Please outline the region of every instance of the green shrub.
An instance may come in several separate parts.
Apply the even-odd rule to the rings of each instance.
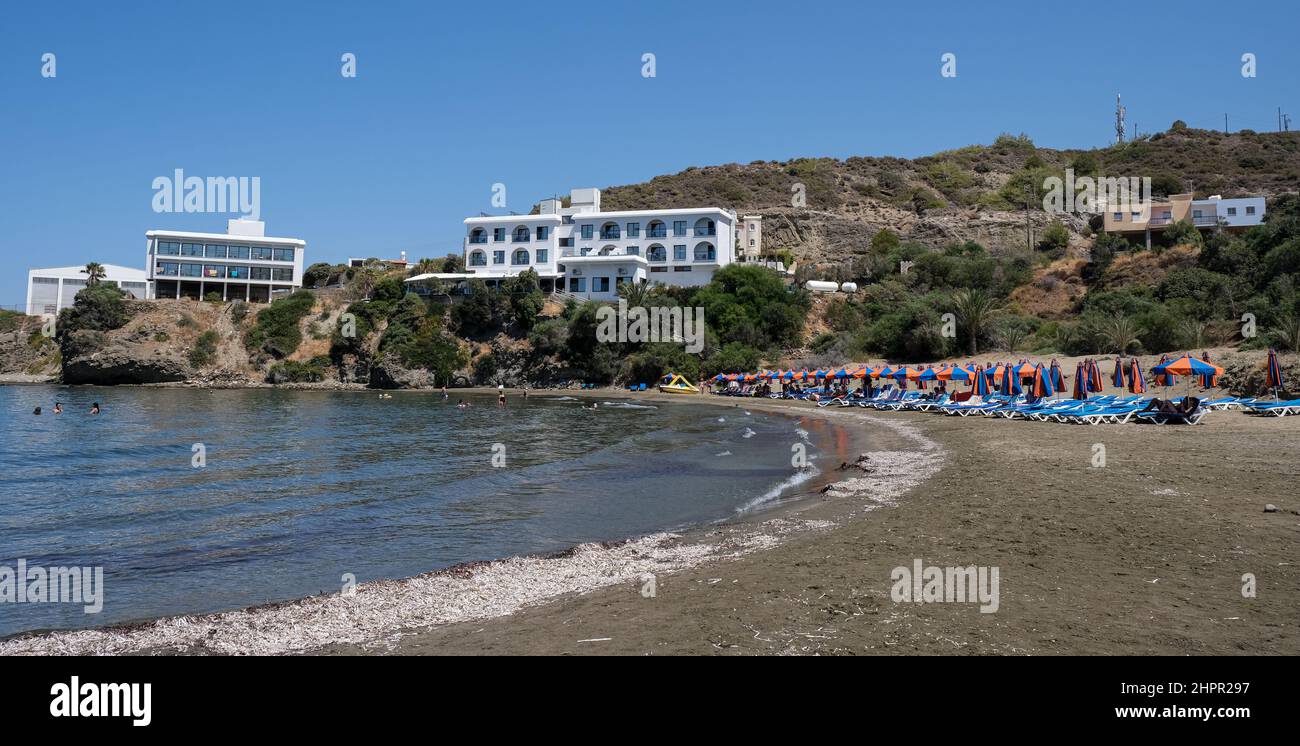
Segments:
[[[58,326],[60,333],[84,330],[107,331],[123,327],[130,319],[124,300],[125,293],[115,286],[103,283],[88,286],[77,293],[72,306],[64,309],[59,316]]]
[[[302,342],[300,323],[305,316],[309,314],[315,302],[315,296],[310,291],[300,290],[292,294],[275,300],[266,308],[259,312],[253,325],[247,334],[245,341],[248,349],[266,352],[280,359],[293,353]]]
[[[306,362],[286,360],[275,363],[270,369],[267,376],[267,381],[274,384],[291,383],[311,383],[324,381],[326,377],[326,372],[331,361],[328,357],[318,356]]]
[[[195,345],[188,353],[188,359],[191,366],[198,368],[207,365],[212,359],[216,351],[219,338],[216,332],[211,329],[200,334],[196,340]]]

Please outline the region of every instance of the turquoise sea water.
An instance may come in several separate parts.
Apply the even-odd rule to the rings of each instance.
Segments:
[[[0,386],[0,475],[0,566],[103,567],[105,589],[102,613],[86,615],[78,603],[0,604],[0,636],[37,629],[97,626],[182,613],[215,611],[339,590],[345,573],[358,581],[403,577],[463,562],[561,550],[582,542],[622,538],[719,521],[784,494],[803,478],[791,464],[791,445],[805,441],[813,460],[831,439],[818,436],[818,423],[689,403],[603,403],[595,411],[559,393],[534,392],[526,402],[511,391],[510,406],[500,411],[492,399],[476,398],[467,410],[435,393],[318,392],[312,391]],[[206,465],[194,467],[195,444],[202,444]],[[102,415],[86,414],[93,400],[102,403]],[[65,414],[52,415],[54,401],[63,401]]]

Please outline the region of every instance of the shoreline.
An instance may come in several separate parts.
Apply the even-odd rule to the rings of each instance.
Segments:
[[[661,532],[619,541],[582,544],[553,554],[509,557],[487,562],[462,564],[401,579],[372,581],[358,585],[354,596],[326,594],[223,612],[175,616],[98,628],[18,633],[0,640],[0,655],[177,653],[246,654],[308,654],[344,644],[379,653],[390,650],[401,637],[433,626],[507,616],[520,610],[615,585],[640,582],[649,573],[658,577],[718,560],[730,560],[779,545],[793,535],[830,528],[835,522],[823,518],[807,519],[799,516],[823,489],[833,499],[872,494],[886,505],[919,480],[908,475],[900,453],[893,460],[880,455],[877,475],[825,466],[812,478],[751,509],[738,508],[729,518],[678,532]],[[819,447],[827,459],[860,453],[866,436],[849,431],[847,417],[825,411],[801,412],[767,402],[685,401],[680,397],[619,391],[553,389],[530,391],[530,395],[637,401],[651,398],[671,404],[701,404],[724,411],[740,408],[761,411],[807,424],[806,417],[833,426],[840,442]],[[465,395],[494,395],[496,388],[455,389]],[[929,451],[938,445],[922,440],[919,444]],[[425,389],[409,393],[431,394],[437,391]],[[907,427],[890,428],[906,436]]]

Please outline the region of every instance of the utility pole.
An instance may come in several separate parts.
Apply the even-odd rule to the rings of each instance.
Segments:
[[[1224,115],[1224,134],[1227,135],[1228,133],[1228,115],[1226,112]]]
[[[1025,188],[1026,196],[1025,211],[1026,227],[1027,249],[1032,252],[1033,248],[1032,230],[1030,218],[1031,191],[1034,185],[1031,183],[1026,183]]]

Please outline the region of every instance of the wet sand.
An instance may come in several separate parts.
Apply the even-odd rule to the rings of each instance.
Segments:
[[[332,645],[328,653],[465,654],[1295,654],[1300,651],[1300,514],[1300,496],[1295,488],[1300,465],[1300,418],[1256,418],[1236,412],[1213,412],[1196,428],[1125,425],[1095,427],[910,413],[871,413],[871,417],[908,423],[947,451],[940,471],[890,507],[864,512],[862,497],[816,497],[802,504],[802,519],[834,523],[834,527],[794,535],[771,549],[657,576],[654,597],[643,596],[641,583],[623,583],[493,619],[452,624],[407,634],[386,650]],[[985,615],[972,603],[894,603],[890,571],[920,558],[926,565],[999,567],[1000,607]],[[815,414],[810,403],[727,400],[752,408],[790,408]],[[1243,574],[1256,577],[1256,597],[1243,597]],[[1094,443],[1105,447],[1106,466],[1094,467]],[[850,411],[830,408],[815,413],[840,417]],[[1264,513],[1267,502],[1280,511]]]

